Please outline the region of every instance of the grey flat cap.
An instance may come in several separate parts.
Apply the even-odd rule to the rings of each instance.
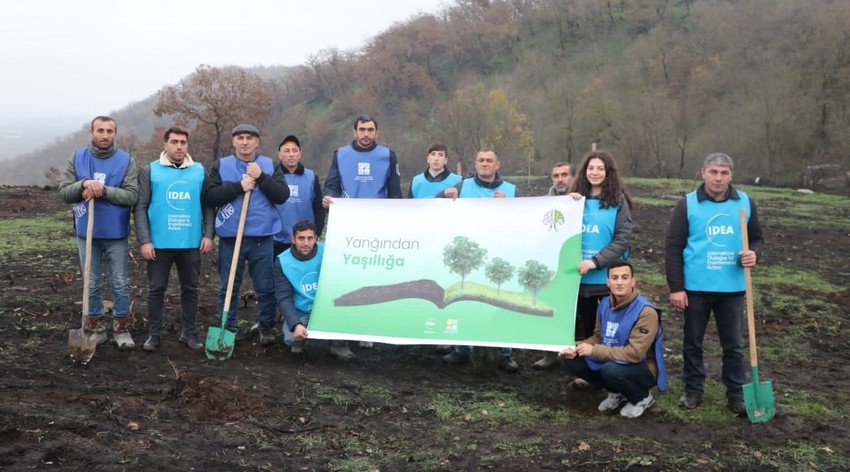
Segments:
[[[246,134],[244,133],[250,134],[258,138],[260,137],[260,132],[255,126],[248,124],[241,124],[237,126],[232,130],[232,136],[236,136],[242,134]]]

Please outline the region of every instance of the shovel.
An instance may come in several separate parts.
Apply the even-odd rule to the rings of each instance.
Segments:
[[[94,212],[94,198],[90,198],[88,202],[88,214],[86,236],[85,259],[83,271],[83,278],[84,284],[83,288],[82,311],[82,325],[80,329],[70,329],[69,334],[68,343],[70,356],[74,361],[84,364],[88,363],[94,355],[97,345],[95,333],[86,333],[85,329],[88,322],[91,259]]]
[[[229,317],[229,310],[241,246],[241,244],[251,191],[250,189],[244,196],[230,269],[226,293],[220,327],[209,326],[205,346],[206,355],[208,359],[223,361],[231,357],[234,349],[236,333],[226,329],[226,323]]]
[[[761,382],[759,380],[755,330],[753,292],[750,268],[745,266],[746,294],[746,303],[748,322],[749,346],[752,382],[747,384],[743,385],[744,400],[748,417],[752,423],[761,423],[766,422],[773,417],[775,410],[775,400],[771,381]],[[744,251],[749,250],[747,223],[745,211],[742,207],[740,211],[742,242]]]

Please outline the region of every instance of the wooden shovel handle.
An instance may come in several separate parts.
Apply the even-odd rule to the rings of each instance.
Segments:
[[[83,272],[83,287],[82,310],[82,329],[85,330],[89,315],[90,298],[89,293],[91,281],[90,273],[91,267],[91,259],[93,240],[94,209],[95,201],[94,196],[88,200],[88,207],[86,235],[85,258]]]
[[[251,192],[249,189],[244,195],[240,216],[231,264],[229,273],[226,296],[223,308],[223,311],[229,312],[229,308],[231,301],[234,282],[240,253],[241,245]]]
[[[748,325],[748,330],[750,361],[751,367],[757,367],[758,364],[757,359],[756,338],[755,331],[754,310],[753,291],[752,286],[751,269],[748,267],[744,267],[745,274],[746,294],[746,305]],[[747,221],[745,208],[740,208],[740,221],[742,240],[742,245],[743,251],[748,251],[749,247]]]

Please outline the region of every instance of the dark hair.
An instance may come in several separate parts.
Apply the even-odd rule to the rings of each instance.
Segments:
[[[93,131],[94,127],[94,123],[97,121],[110,122],[115,123],[115,130],[117,134],[118,127],[117,123],[115,121],[112,117],[103,115],[99,115],[92,119],[90,126],[90,130]]]
[[[569,167],[569,175],[573,177],[573,169],[572,165],[568,162],[557,162],[552,166],[553,168],[566,166]]]
[[[600,208],[614,207],[619,205],[621,200],[625,200],[630,209],[632,208],[632,201],[626,190],[618,171],[614,159],[608,152],[599,150],[588,153],[584,158],[582,164],[573,181],[571,192],[576,192],[586,197],[590,195],[591,189],[591,185],[587,178],[587,168],[591,159],[598,159],[602,160],[605,166],[606,175],[602,185],[602,191],[600,197]]]
[[[356,118],[353,126],[355,130],[357,129],[359,124],[361,123],[368,122],[373,122],[375,125],[376,132],[378,128],[378,123],[375,118],[369,115],[365,115],[360,115]]]
[[[477,159],[477,155],[486,152],[491,152],[495,155],[496,159],[496,160],[500,160],[500,158],[499,154],[495,149],[488,147],[481,147],[476,154],[476,161]]]
[[[435,151],[441,151],[448,155],[447,146],[441,143],[434,143],[429,146],[428,150],[428,154]]]
[[[305,219],[298,222],[293,226],[292,233],[293,237],[297,233],[303,231],[312,230],[318,238],[318,233],[316,227],[314,223],[310,221]]]
[[[635,270],[634,271],[634,267],[630,262],[623,260],[618,260],[608,265],[608,267],[607,268],[610,274],[610,270],[616,268],[625,266],[629,268],[630,274],[630,275],[634,276]]]
[[[185,135],[188,141],[189,133],[186,129],[179,126],[173,126],[166,130],[163,136],[164,142],[168,141],[171,134]]]

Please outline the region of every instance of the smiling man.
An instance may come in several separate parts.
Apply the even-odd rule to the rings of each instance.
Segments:
[[[669,302],[675,309],[684,310],[683,365],[682,379],[686,390],[679,400],[679,406],[686,409],[695,408],[701,403],[706,375],[703,357],[703,340],[709,319],[713,311],[723,353],[721,376],[726,388],[726,394],[729,410],[738,415],[746,415],[742,386],[746,380],[745,366],[743,358],[742,324],[745,295],[744,268],[755,266],[764,242],[754,202],[748,195],[732,186],[733,170],[733,158],[721,153],[712,153],[705,158],[701,171],[704,182],[698,189],[686,195],[673,210],[666,233],[666,277],[670,291]],[[741,238],[740,209],[744,209],[747,215],[749,250],[743,251]]]
[[[273,236],[281,230],[282,225],[274,205],[284,203],[289,196],[289,191],[280,162],[256,153],[260,143],[260,132],[254,125],[242,124],[232,129],[232,144],[235,152],[213,164],[203,191],[204,203],[217,208],[215,223],[215,232],[219,237],[218,267],[220,282],[218,297],[219,310],[223,310],[239,221],[243,202],[247,192],[251,191],[234,282],[231,304],[227,309],[228,313],[227,328],[235,332],[238,328],[237,312],[240,287],[246,261],[258,301],[258,315],[260,342],[264,345],[272,344],[275,338],[272,332],[277,316],[273,271]]]
[[[602,412],[613,412],[622,406],[620,415],[629,418],[637,418],[656,402],[649,390],[656,385],[660,391],[666,391],[666,371],[663,355],[662,334],[660,321],[661,311],[637,292],[633,268],[628,262],[620,261],[609,266],[607,284],[612,294],[602,300],[598,306],[596,323],[593,335],[581,342],[574,348],[566,348],[558,355],[566,360],[564,365],[571,373],[593,384],[600,385],[608,392],[608,396],[599,404],[598,410]]]

